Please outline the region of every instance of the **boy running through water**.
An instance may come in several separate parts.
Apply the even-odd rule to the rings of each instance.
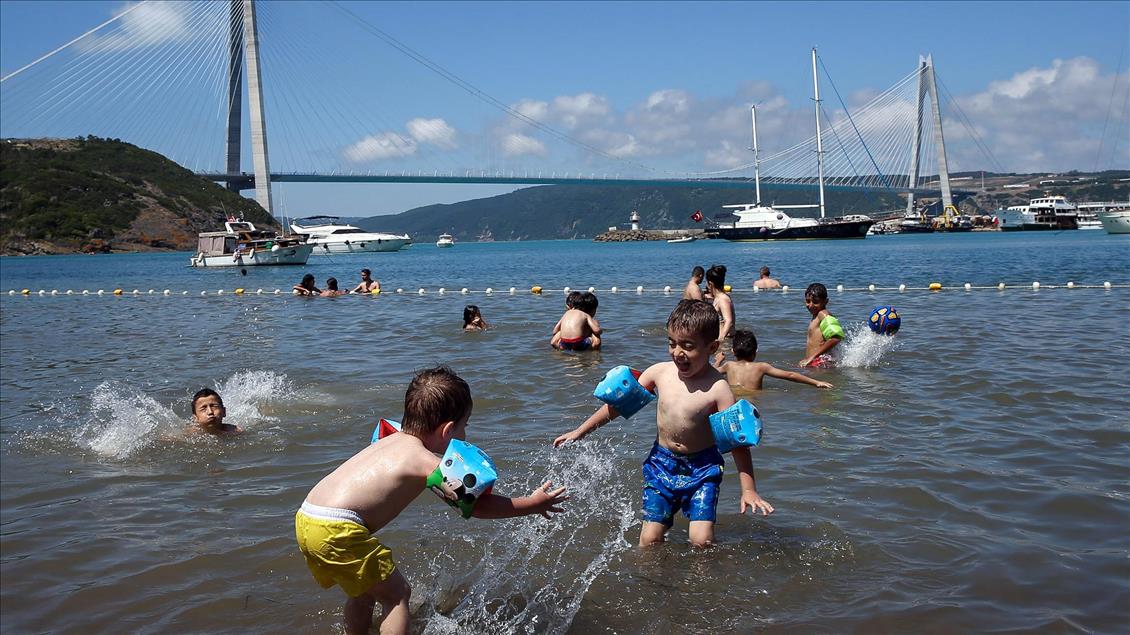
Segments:
[[[763,378],[767,376],[806,384],[820,388],[830,389],[834,386],[827,382],[819,381],[796,372],[781,370],[767,363],[754,361],[758,346],[754,332],[742,329],[735,332],[733,339],[733,351],[736,361],[723,362],[718,369],[725,374],[729,384],[749,390],[761,390],[763,386]]]
[[[827,309],[828,297],[826,287],[820,283],[812,283],[805,291],[805,304],[812,317],[807,331],[806,356],[798,363],[802,367],[814,367],[825,368],[834,365],[834,358],[830,351],[845,338],[845,333],[837,318],[831,315]]]
[[[716,445],[708,417],[733,405],[736,401],[725,377],[709,364],[710,357],[718,348],[719,317],[711,305],[703,301],[682,300],[667,321],[670,361],[652,365],[639,376],[640,385],[658,395],[657,438],[644,464],[643,519],[639,545],[645,546],[663,542],[677,512],[681,510],[690,521],[689,537],[693,546],[702,547],[712,545],[719,491],[722,480],[724,460]],[[744,514],[747,507],[766,515],[773,511],[773,506],[758,495],[749,448],[743,447],[732,450],[741,485],[740,512]],[[620,414],[612,407],[605,404],[573,431],[559,436],[554,441],[555,447],[582,438]]]
[[[408,632],[410,587],[393,560],[391,551],[372,534],[389,524],[425,489],[427,479],[439,466],[440,458],[453,438],[463,440],[473,405],[468,385],[451,370],[442,366],[418,372],[407,388],[401,433],[393,434],[367,446],[327,476],[310,491],[295,518],[296,539],[312,575],[324,589],[338,583],[348,597],[344,609],[345,631],[350,634],[368,634],[376,602],[381,604],[384,616],[380,631],[383,635]],[[492,494],[481,495],[472,513],[477,518],[504,518],[536,514],[546,517],[562,511],[560,506],[567,498],[564,488],[553,489],[549,481],[524,498],[513,498]]]

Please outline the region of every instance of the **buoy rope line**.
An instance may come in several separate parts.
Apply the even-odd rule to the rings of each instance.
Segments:
[[[622,287],[575,289],[567,287],[553,289],[534,286],[527,289],[512,287],[497,290],[488,287],[482,290],[437,288],[433,289],[419,288],[415,290],[400,288],[390,291],[341,295],[364,295],[377,296],[400,295],[417,296],[440,295],[527,295],[567,294],[573,291],[582,291],[629,295],[660,294],[666,295],[681,294],[683,287]],[[289,290],[259,288],[255,289],[237,288],[233,290],[218,289],[214,291],[202,290],[198,292],[149,289],[145,291],[134,289],[129,291],[119,288],[108,290],[39,289],[35,291],[25,288],[20,290],[10,289],[6,295],[13,296],[219,296],[227,295],[242,296],[248,295],[289,296],[298,295]],[[1008,284],[1001,282],[996,285],[985,286],[966,283],[961,286],[946,287],[936,281],[925,286],[909,286],[903,283],[895,287],[880,286],[872,284],[862,287],[850,287],[838,285],[828,291],[837,293],[852,292],[907,292],[926,291],[930,292],[1021,289],[1036,290],[1059,289],[1130,289],[1130,284],[1113,284],[1108,281],[1098,284],[1078,284],[1071,281],[1056,285],[1045,285],[1035,281],[1028,284]],[[793,289],[787,285],[777,289],[731,289],[728,284],[725,290],[732,295],[737,294],[742,295],[804,293],[803,288]]]

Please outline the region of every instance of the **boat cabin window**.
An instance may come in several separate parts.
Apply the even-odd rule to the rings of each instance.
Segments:
[[[338,229],[331,232],[334,235],[346,234],[350,234],[367,233],[365,230],[356,228],[347,228],[345,229]]]
[[[252,231],[252,224],[245,222],[230,222],[228,224],[233,232],[243,232]]]

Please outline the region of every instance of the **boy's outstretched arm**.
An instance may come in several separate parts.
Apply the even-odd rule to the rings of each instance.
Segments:
[[[598,321],[590,315],[587,319],[590,329],[594,335],[601,336],[602,334],[602,330],[600,326]]]
[[[820,388],[829,389],[835,387],[830,383],[816,380],[800,373],[779,369],[766,363],[767,368],[765,373],[771,377],[802,383]]]
[[[532,492],[529,496],[514,498],[491,494],[481,497],[475,506],[472,515],[477,518],[490,519],[508,518],[536,514],[540,514],[546,518],[550,518],[550,513],[563,513],[561,506],[568,498],[565,487],[552,489],[552,482],[547,481]]]
[[[602,406],[584,422],[572,431],[559,436],[554,440],[553,445],[558,447],[567,442],[578,440],[582,438],[598,428],[612,421],[612,420],[620,414],[611,406],[607,404]]]
[[[731,453],[738,471],[741,488],[740,513],[744,514],[748,505],[753,514],[760,510],[763,516],[774,512],[773,506],[759,495],[757,491],[750,450],[745,447],[733,449]]]

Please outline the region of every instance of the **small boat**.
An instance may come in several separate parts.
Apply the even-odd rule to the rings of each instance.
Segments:
[[[190,258],[190,267],[239,267],[273,265],[305,265],[314,247],[306,242],[304,236],[283,236],[276,232],[257,229],[251,222],[232,220],[225,222],[225,232],[203,232],[198,235],[198,252]]]
[[[1130,210],[1123,210],[1111,211],[1099,215],[1099,219],[1108,234],[1130,234]]]
[[[1052,225],[1040,225],[1035,223],[1036,214],[1030,210],[1028,205],[1011,206],[1004,210],[998,210],[997,214],[1001,231],[1011,232],[1012,231],[1028,231],[1044,229],[1053,229]]]
[[[436,246],[441,248],[454,246],[454,240],[452,235],[445,233],[440,235],[436,243]]]
[[[339,223],[340,218],[332,216],[314,216],[296,220],[291,223],[291,228],[295,233],[307,236],[307,242],[315,246],[314,254],[335,254],[369,252],[393,252],[411,244],[411,238],[406,234],[399,235],[380,232],[371,232],[351,225]]]
[[[921,212],[907,212],[899,224],[899,229],[901,233],[933,233],[935,230],[933,223]]]
[[[682,236],[684,237],[673,238],[666,241],[669,244],[675,244],[695,242],[696,238],[695,236]]]

